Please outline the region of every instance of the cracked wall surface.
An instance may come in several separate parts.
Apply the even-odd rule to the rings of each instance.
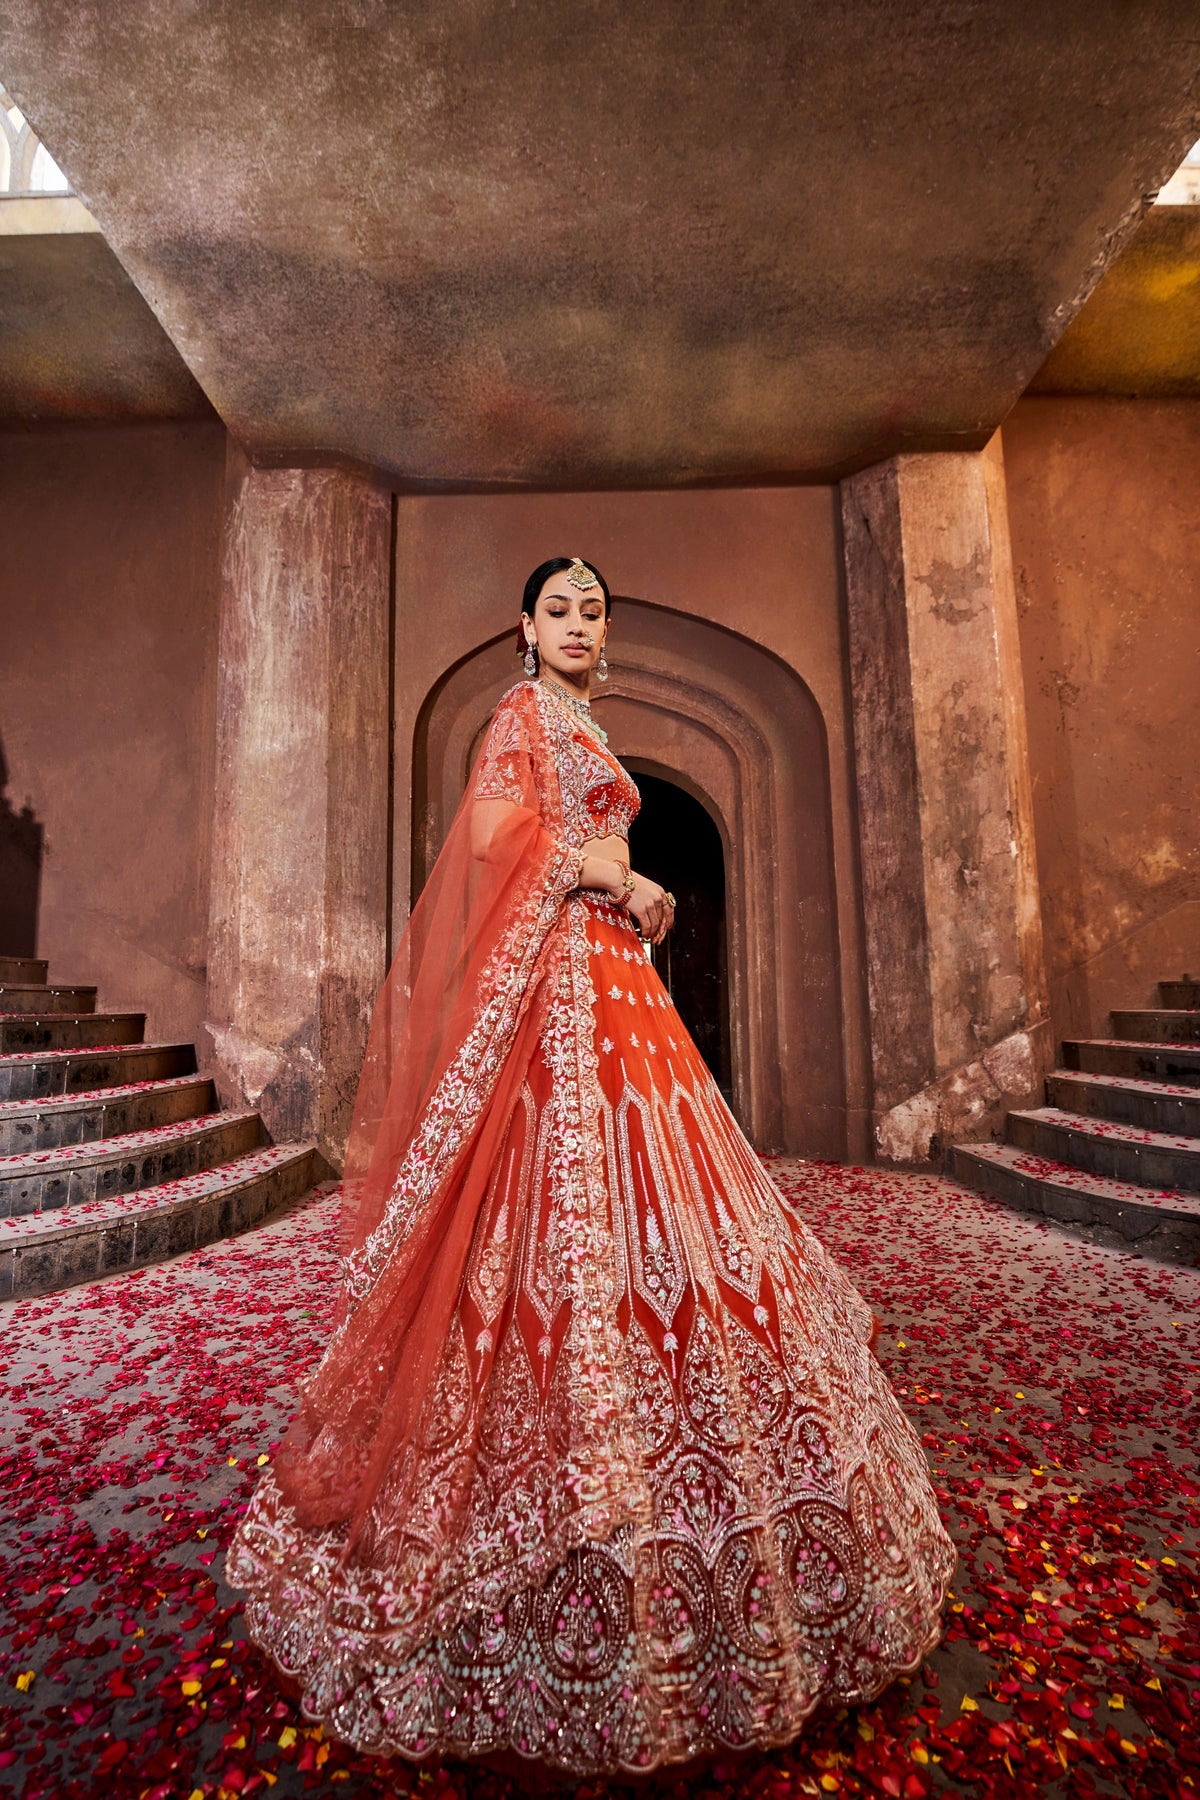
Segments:
[[[1029,1095],[1046,1052],[1046,1010],[1026,740],[1002,461],[998,442],[983,453],[895,458],[842,484],[849,650],[870,1007],[876,1141],[880,1152],[897,1161],[921,1161],[954,1136],[981,1134],[994,1126],[1006,1106]]]

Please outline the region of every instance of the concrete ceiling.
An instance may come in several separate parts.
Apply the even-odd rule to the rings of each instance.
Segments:
[[[0,73],[232,432],[261,458],[344,458],[412,486],[610,486],[830,478],[900,450],[979,447],[1040,365],[1200,129],[1200,0],[973,0],[774,3],[770,0],[409,0],[336,0],[320,5],[283,0],[0,0]]]
[[[67,200],[5,201],[0,208],[0,426],[27,426],[64,421],[135,422],[212,416],[210,403],[103,237],[94,229],[44,229],[50,216],[78,204]],[[15,212],[26,214],[28,229],[11,230]]]
[[[1080,393],[1146,397],[1200,397],[1200,205],[1154,207],[1124,252],[1070,324],[1030,386],[1031,393]]]

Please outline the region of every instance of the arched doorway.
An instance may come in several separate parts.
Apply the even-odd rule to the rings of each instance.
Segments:
[[[728,1103],[733,1101],[730,1048],[725,857],[720,832],[704,806],[677,783],[639,767],[635,758],[626,762],[641,791],[642,806],[630,832],[630,863],[643,874],[670,889],[678,900],[674,930],[650,953],[678,1011]]]
[[[726,974],[730,1088],[734,1113],[757,1149],[839,1159],[847,1152],[848,1123],[829,764],[824,720],[812,692],[795,671],[763,647],[722,626],[627,596],[619,596],[620,650],[609,655],[611,679],[596,700],[597,716],[637,780],[643,772],[670,783],[697,802],[717,828],[724,854]],[[517,678],[510,631],[456,661],[429,690],[397,758],[397,767],[411,772],[395,822],[394,891],[398,897],[418,894],[463,790],[472,755],[499,696]]]

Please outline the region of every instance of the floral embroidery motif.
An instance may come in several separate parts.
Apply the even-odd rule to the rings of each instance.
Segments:
[[[649,963],[640,998],[661,1012],[670,1057],[629,1030],[636,996],[592,972],[644,960],[628,913],[572,885],[579,843],[637,810],[633,783],[535,684],[520,683],[500,705],[474,791],[486,798],[514,792],[533,721],[551,752],[537,767],[546,825],[561,847],[511,932],[471,1037],[400,1166],[388,1215],[347,1278],[368,1288],[447,1155],[462,1141],[528,981],[530,932],[550,954],[546,1016],[482,1206],[409,1510],[392,1506],[410,1471],[384,1483],[352,1552],[343,1527],[302,1529],[267,1472],[229,1554],[228,1580],[248,1590],[249,1631],[302,1686],[304,1711],[361,1748],[413,1758],[516,1750],[584,1776],[643,1770],[704,1751],[785,1742],[820,1701],[849,1705],[869,1698],[934,1645],[954,1554],[939,1520],[919,1441],[867,1347],[873,1323],[867,1306],[779,1194],[738,1128]]]

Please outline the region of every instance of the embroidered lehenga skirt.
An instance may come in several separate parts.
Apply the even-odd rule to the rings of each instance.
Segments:
[[[268,1470],[230,1554],[229,1580],[247,1589],[249,1631],[302,1686],[305,1710],[360,1748],[412,1758],[514,1751],[582,1774],[644,1769],[721,1748],[783,1743],[819,1703],[855,1704],[918,1663],[936,1642],[954,1553],[939,1518],[920,1444],[870,1350],[871,1312],[774,1185],[725,1104],[625,912],[593,893],[572,891],[561,904],[562,932],[538,1037],[490,1164],[421,1429],[386,1469],[354,1530],[335,1517],[308,1523]]]

